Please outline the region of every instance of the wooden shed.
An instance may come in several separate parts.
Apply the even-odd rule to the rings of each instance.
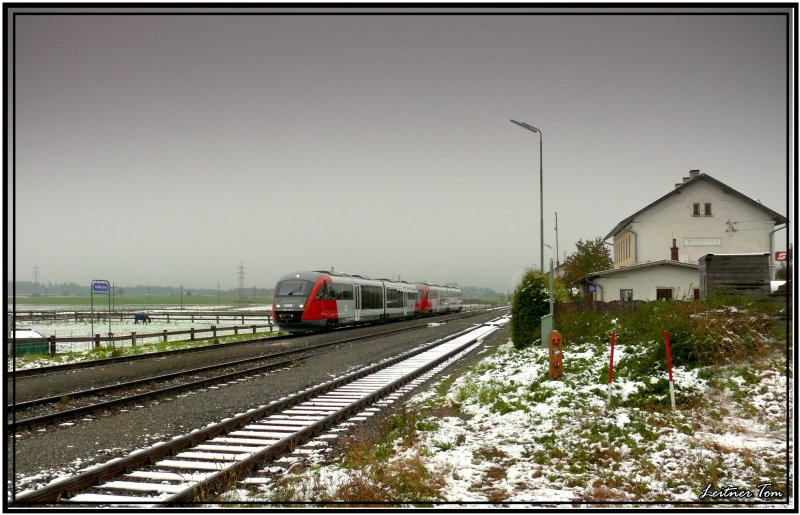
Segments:
[[[717,294],[730,294],[767,296],[771,293],[769,253],[754,253],[752,254],[707,254],[699,258],[700,286],[700,296],[703,301],[710,295]]]

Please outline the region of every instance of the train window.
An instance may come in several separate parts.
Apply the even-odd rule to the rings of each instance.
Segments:
[[[330,288],[328,282],[324,282],[320,288],[316,297],[316,299],[321,300],[329,300],[335,298],[333,294],[332,288]]]
[[[361,287],[361,309],[383,309],[383,292],[381,286],[371,286],[365,285]]]
[[[353,300],[353,289],[351,284],[332,284],[334,295],[337,300]]]
[[[387,308],[399,308],[403,306],[403,292],[400,290],[392,288],[387,288]]]
[[[305,296],[309,295],[313,286],[313,282],[305,280],[293,279],[280,282],[276,287],[275,296]]]

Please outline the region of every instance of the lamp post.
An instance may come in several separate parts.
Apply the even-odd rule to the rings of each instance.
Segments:
[[[542,154],[542,131],[526,123],[513,120],[509,120],[513,123],[530,131],[539,134],[540,144],[540,270],[544,272],[543,263],[543,246],[544,248],[543,239],[543,189]]]
[[[554,287],[555,287],[554,283],[555,271],[553,267],[553,259],[551,256],[550,265],[550,314],[553,315],[554,311],[554,301],[555,303],[554,294]],[[551,252],[555,252],[552,246],[547,244],[543,244],[551,250]]]

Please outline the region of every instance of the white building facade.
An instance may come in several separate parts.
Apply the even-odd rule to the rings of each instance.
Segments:
[[[593,289],[592,300],[607,302],[620,300],[624,301],[637,300],[649,301],[660,300],[691,300],[699,297],[700,291],[698,265],[690,264],[666,260],[588,274],[584,279]]]
[[[735,254],[772,252],[774,234],[786,221],[785,217],[698,170],[693,170],[674,190],[620,222],[604,239],[613,239],[613,255],[614,269],[588,275],[583,279],[592,287],[594,300],[642,300],[699,298],[699,274],[698,259],[705,254]]]

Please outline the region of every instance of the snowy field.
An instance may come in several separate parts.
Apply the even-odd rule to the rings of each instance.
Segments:
[[[469,507],[562,505],[568,509],[575,503],[651,503],[642,506],[678,507],[688,504],[716,502],[726,492],[748,497],[733,498],[739,508],[767,501],[775,508],[787,508],[786,490],[788,457],[794,450],[787,438],[794,428],[787,424],[787,385],[784,355],[777,353],[750,366],[706,367],[689,371],[678,366],[674,371],[678,411],[670,411],[668,395],[645,395],[643,389],[667,377],[615,377],[612,406],[606,409],[606,382],[602,373],[609,359],[607,346],[582,342],[565,346],[563,381],[548,381],[547,349],[537,348],[515,351],[510,341],[468,373],[444,379],[408,402],[408,409],[419,414],[414,445],[403,445],[404,439],[393,440],[384,468],[391,472],[393,464],[422,464],[436,490],[426,501],[451,503],[439,507]],[[251,502],[333,500],[373,477],[370,473],[345,466],[339,457],[332,460],[318,456],[303,472],[263,485],[257,495],[241,489],[230,499]],[[627,345],[616,346],[615,362],[626,359]],[[397,491],[387,494],[397,501],[414,502]]]
[[[100,334],[103,338],[110,332],[117,336],[129,335],[133,332],[137,332],[137,345],[155,344],[164,341],[162,336],[143,338],[138,335],[177,331],[209,329],[212,325],[211,321],[172,320],[168,322],[156,318],[147,325],[129,320],[121,321],[112,319],[110,324],[105,320],[97,322],[66,320],[18,321],[15,328],[21,332],[35,331],[45,337],[53,335],[59,338],[76,337],[90,337],[94,334]],[[178,315],[182,312],[220,312],[229,311],[244,312],[248,311],[271,312],[272,305],[254,305],[245,307],[219,306],[193,306],[184,309],[174,306],[157,307],[151,310],[141,309],[141,306],[117,306],[118,310],[142,312],[174,312]],[[88,342],[57,342],[57,352],[61,357],[61,363],[83,360],[81,356],[66,356],[66,354],[88,352],[93,345]],[[241,326],[240,334],[250,331],[246,326],[265,325],[264,321],[253,321],[246,319],[243,325],[240,319],[226,319],[221,318],[219,324],[213,323],[219,328]],[[24,311],[60,311],[75,312],[74,306],[32,306],[25,306]],[[51,365],[53,362],[38,362],[27,360],[17,360],[17,369]],[[169,336],[169,342],[189,341],[190,334]],[[113,342],[110,348],[131,347],[131,341]],[[218,336],[229,336],[234,334],[233,330],[219,330]],[[474,310],[486,307],[485,305],[467,305],[464,310]],[[200,333],[197,338],[210,338],[212,333]],[[257,328],[258,333],[269,332],[267,328]],[[273,326],[272,332],[278,332],[277,326]]]
[[[608,347],[604,342],[569,342],[565,345],[564,374],[561,381],[548,381],[547,350],[537,347],[516,351],[510,341],[489,353],[469,371],[446,374],[423,392],[408,400],[402,411],[413,414],[412,438],[394,437],[366,451],[375,460],[361,469],[344,462],[344,456],[322,451],[305,456],[303,466],[279,473],[253,490],[239,489],[224,494],[224,502],[262,503],[342,500],[342,492],[359,492],[352,487],[375,481],[369,467],[380,466],[384,475],[418,466],[431,493],[422,499],[393,488],[393,477],[386,476],[371,488],[384,489],[390,500],[401,503],[429,502],[440,508],[469,509],[595,506],[640,507],[662,509],[706,506],[727,492],[731,508],[761,507],[786,508],[794,507],[792,468],[793,442],[787,438],[795,429],[786,409],[794,395],[787,380],[785,354],[775,349],[751,363],[688,370],[678,365],[674,371],[678,410],[670,411],[668,393],[652,394],[654,385],[665,381],[666,371],[650,378],[615,373],[612,406],[606,406]],[[629,359],[634,359],[641,346],[616,342],[615,369]],[[36,477],[22,479],[22,483],[36,483]],[[49,477],[67,472],[47,471]],[[789,499],[784,496],[789,481]]]
[[[255,325],[265,325],[265,321],[253,321],[246,319],[243,325],[240,319],[225,319],[221,318],[219,324],[209,320],[174,320],[167,321],[155,318],[150,324],[137,323],[128,319],[123,321],[111,319],[110,325],[107,320],[95,321],[93,325],[89,320],[76,321],[66,320],[19,321],[16,325],[17,330],[33,330],[46,337],[53,335],[59,338],[76,337],[89,337],[94,334],[100,334],[103,338],[110,332],[117,336],[129,335],[133,332],[137,333],[137,346],[163,342],[163,335],[143,338],[138,335],[177,331],[187,331],[193,328],[197,330],[208,330],[213,324],[220,328],[240,326],[239,335],[252,330],[245,327]],[[57,354],[80,353],[90,350],[93,345],[89,342],[57,342]],[[206,311],[215,312],[233,309],[228,306],[192,306],[189,311],[196,312]],[[271,305],[243,307],[233,308],[237,311],[271,311]],[[102,344],[114,348],[131,347],[131,340]],[[168,306],[163,308],[159,307],[150,311],[181,313],[181,308]],[[190,334],[169,336],[169,342],[185,341],[190,339]],[[17,368],[28,368],[39,365],[33,362],[18,360]],[[233,330],[218,331],[218,336],[229,336],[234,334]],[[212,332],[198,334],[196,338],[211,338]],[[269,332],[268,328],[258,328],[258,333]],[[47,306],[49,311],[62,309],[54,306]],[[149,310],[137,310],[146,314]],[[32,306],[30,310],[37,311],[36,307]],[[273,325],[273,332],[277,332],[277,328]],[[127,308],[118,306],[119,311]],[[62,308],[67,311],[75,311],[67,308]]]

